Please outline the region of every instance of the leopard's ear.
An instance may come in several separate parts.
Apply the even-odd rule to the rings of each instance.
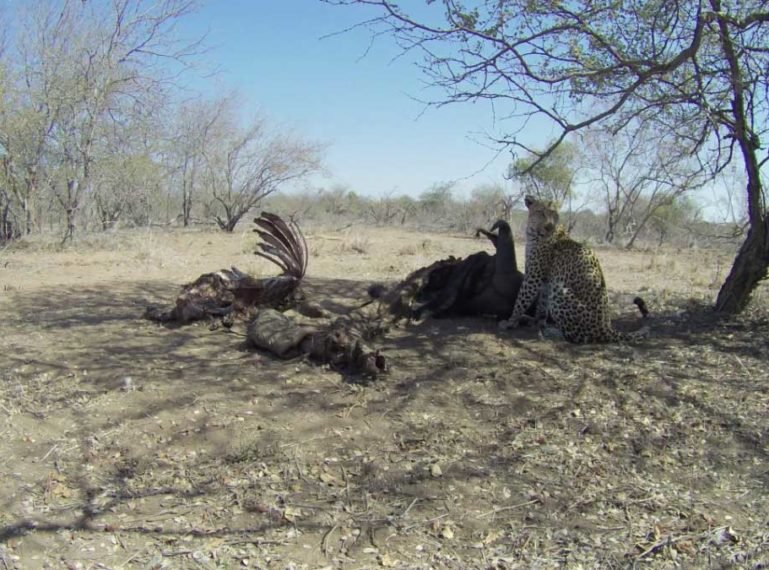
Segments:
[[[524,203],[527,208],[531,208],[531,207],[536,201],[536,199],[531,195],[526,195],[524,198]]]

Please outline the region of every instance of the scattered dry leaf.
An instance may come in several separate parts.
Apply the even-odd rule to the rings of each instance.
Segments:
[[[379,564],[383,567],[393,567],[397,565],[399,561],[393,558],[388,554],[382,554],[379,558]]]

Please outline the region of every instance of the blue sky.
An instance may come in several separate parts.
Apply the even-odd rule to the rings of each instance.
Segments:
[[[502,177],[512,159],[509,152],[493,148],[486,135],[517,131],[521,124],[495,124],[491,108],[485,104],[462,104],[429,109],[415,99],[436,100],[442,94],[425,86],[425,78],[415,64],[415,54],[403,56],[391,36],[378,37],[370,49],[371,33],[364,28],[338,33],[378,13],[365,6],[339,7],[325,4],[318,0],[204,0],[200,11],[184,22],[181,32],[193,35],[208,32],[207,63],[220,69],[215,78],[195,83],[198,87],[220,95],[235,89],[244,103],[244,114],[262,112],[277,124],[307,138],[328,144],[325,163],[328,173],[309,180],[311,186],[329,188],[338,184],[368,196],[407,194],[417,196],[435,183],[456,181],[459,195],[468,195],[471,189],[483,184],[502,183],[511,186]],[[533,120],[517,137],[527,145],[540,148],[555,135],[546,122]],[[705,208],[706,218],[721,219],[724,208],[724,194],[716,187],[693,195]],[[429,9],[423,0],[412,0],[406,5],[423,19]]]
[[[325,161],[329,175],[312,179],[312,185],[330,187],[338,183],[364,195],[409,194],[416,196],[434,183],[457,180],[460,193],[482,184],[501,182],[511,154],[492,148],[485,135],[496,130],[491,109],[485,104],[466,104],[427,109],[415,99],[435,99],[441,93],[427,89],[411,55],[395,58],[401,53],[390,37],[380,37],[367,52],[371,35],[365,28],[330,36],[366,19],[373,13],[365,7],[335,7],[313,0],[210,0],[182,27],[183,32],[197,33],[208,30],[208,43],[212,48],[205,58],[221,70],[205,87],[217,92],[236,90],[249,113],[259,111],[301,136],[329,144]]]
[[[487,136],[519,131],[521,124],[496,123],[489,104],[458,104],[435,109],[417,100],[439,100],[442,93],[425,85],[425,78],[415,64],[416,54],[402,54],[392,37],[382,35],[371,45],[371,32],[365,28],[342,32],[379,13],[366,6],[333,7],[318,0],[201,0],[201,9],[178,23],[178,34],[191,39],[206,33],[209,50],[202,57],[201,70],[219,70],[213,77],[189,76],[188,86],[209,96],[237,94],[242,104],[244,121],[257,112],[271,118],[276,129],[286,129],[302,137],[328,145],[325,158],[326,174],[307,181],[313,188],[341,185],[367,196],[408,194],[416,197],[434,184],[455,181],[460,196],[481,185],[500,183],[512,188],[502,177],[512,159],[508,151],[494,148]],[[719,182],[693,195],[705,208],[707,218],[721,219],[727,209],[724,182]],[[534,119],[517,136],[524,145],[542,148],[555,134],[545,119]],[[441,7],[439,1],[427,8],[424,0],[411,0],[406,4],[420,20]],[[24,0],[0,0],[0,9],[12,14],[16,8],[34,6]],[[733,187],[741,187],[739,181],[726,180]]]

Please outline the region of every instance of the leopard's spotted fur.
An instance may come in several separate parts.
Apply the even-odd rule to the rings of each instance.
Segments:
[[[570,238],[564,228],[556,226],[559,217],[553,204],[527,196],[525,201],[531,215],[526,237],[534,242],[527,245],[527,256],[524,280],[511,317],[499,325],[504,329],[515,327],[536,298],[539,297],[537,313],[539,318],[549,317],[566,340],[576,343],[626,341],[636,340],[648,335],[645,329],[629,333],[617,331],[612,327],[609,315],[607,289],[598,259],[590,248]]]

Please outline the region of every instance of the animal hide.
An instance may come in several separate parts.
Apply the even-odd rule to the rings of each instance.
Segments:
[[[464,315],[493,315],[499,318],[506,318],[512,311],[523,276],[517,269],[512,235],[509,225],[503,221],[498,221],[492,228],[492,232],[480,229],[476,235],[484,234],[496,248],[494,255],[481,251],[464,258],[448,257],[416,270],[390,289],[380,285],[371,286],[368,293],[378,301],[395,321],[402,319],[418,320],[428,316],[445,317]],[[496,229],[500,230],[498,234],[492,233]]]
[[[338,318],[328,325],[319,327],[313,326],[299,325],[290,316],[272,309],[260,309],[247,328],[247,340],[254,347],[266,350],[282,358],[289,358],[303,354],[318,362],[330,364],[337,368],[343,368],[350,372],[374,376],[387,371],[387,359],[377,350],[373,350],[365,344],[365,340],[377,334],[376,323],[372,327],[369,321],[348,316]]]
[[[284,309],[296,306],[301,312],[323,314],[321,309],[307,305],[299,288],[307,267],[307,246],[303,234],[294,222],[286,222],[277,215],[265,212],[253,221],[257,225],[254,230],[261,238],[255,253],[269,260],[282,269],[282,274],[274,277],[255,278],[234,267],[202,275],[193,282],[182,287],[182,291],[171,308],[149,306],[145,312],[145,318],[165,323],[172,322],[183,324],[207,318],[236,317],[248,317],[255,307],[266,307]]]

